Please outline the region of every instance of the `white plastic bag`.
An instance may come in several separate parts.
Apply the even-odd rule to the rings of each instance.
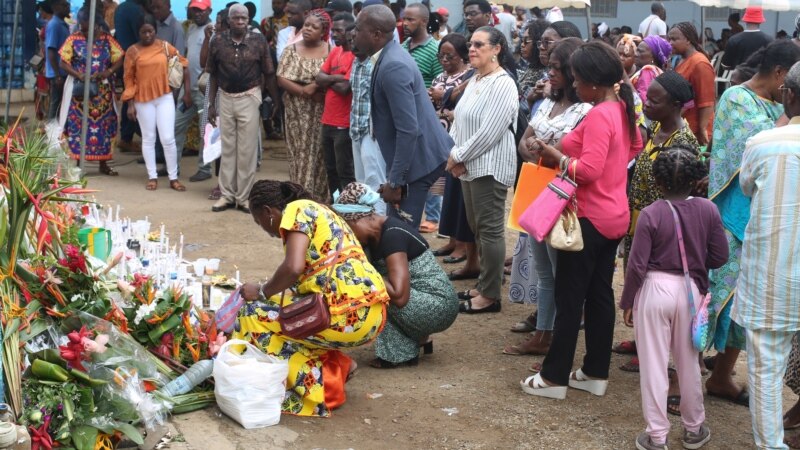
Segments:
[[[281,407],[285,393],[285,384],[288,373],[288,362],[266,354],[253,345],[245,341],[234,339],[223,344],[214,362],[213,374],[215,385],[215,393],[217,404],[222,411],[247,429],[258,428],[278,424],[281,416]],[[228,348],[232,345],[244,345],[247,351],[239,355]]]
[[[206,126],[204,136],[203,163],[207,164],[215,160],[221,156],[222,147],[220,130],[219,127],[214,127],[209,122]]]

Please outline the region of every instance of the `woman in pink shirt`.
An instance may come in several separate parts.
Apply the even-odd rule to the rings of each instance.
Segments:
[[[543,363],[541,372],[521,382],[522,389],[528,394],[559,399],[565,398],[568,386],[602,396],[606,389],[615,319],[614,293],[611,284],[614,271],[616,250],[629,225],[629,212],[626,193],[627,163],[641,151],[643,144],[635,123],[633,88],[627,84],[618,84],[623,75],[623,68],[617,52],[605,43],[595,41],[583,45],[572,55],[571,62],[577,93],[582,101],[595,104],[581,123],[561,140],[560,149],[540,142],[542,163],[554,167],[567,167],[578,185],[577,193],[578,215],[584,243],[583,250],[576,252],[558,251],[555,288],[556,314],[554,334],[549,351]],[[586,352],[581,369],[571,373],[581,320],[585,310]]]

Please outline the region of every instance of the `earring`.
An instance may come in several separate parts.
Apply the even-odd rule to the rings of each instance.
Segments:
[[[592,90],[596,90],[598,88],[596,86],[592,86]]]
[[[494,62],[492,63],[497,62],[497,57],[493,55],[491,61]]]
[[[271,214],[270,217],[270,226],[273,226],[273,218]]]

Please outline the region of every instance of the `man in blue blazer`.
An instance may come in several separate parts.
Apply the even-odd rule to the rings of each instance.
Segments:
[[[419,227],[427,194],[432,184],[443,175],[448,155],[454,144],[437,117],[420,72],[413,57],[392,39],[396,24],[394,15],[388,7],[381,5],[366,6],[360,13],[356,22],[354,42],[357,47],[372,57],[374,65],[371,88],[371,132],[378,142],[386,164],[387,182],[381,186],[379,192],[388,205],[396,205],[400,208],[386,208],[391,213],[397,215],[401,212],[410,215],[415,228]]]

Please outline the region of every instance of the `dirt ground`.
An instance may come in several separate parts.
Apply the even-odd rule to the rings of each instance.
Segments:
[[[419,367],[390,370],[371,369],[366,363],[374,356],[370,345],[350,352],[361,368],[348,385],[348,402],[327,419],[283,416],[279,426],[247,431],[214,408],[172,418],[173,424],[186,440],[186,447],[196,450],[238,450],[271,448],[310,449],[428,449],[610,449],[633,448],[636,435],[644,429],[637,375],[618,370],[628,357],[614,354],[608,394],[598,398],[572,389],[564,401],[535,398],[522,393],[517,383],[528,375],[529,366],[542,358],[501,355],[504,344],[517,342],[522,336],[508,331],[511,325],[531,312],[532,306],[512,304],[505,300],[502,313],[471,316],[462,314],[448,331],[434,336],[434,354],[422,357]],[[187,246],[185,258],[216,257],[223,259],[222,270],[233,276],[234,265],[240,269],[244,281],[270,276],[282,258],[280,243],[257,228],[249,215],[233,210],[214,214],[207,196],[217,180],[189,184],[188,177],[195,172],[196,158],[184,157],[181,178],[189,189],[182,194],[171,190],[163,177],[156,192],[145,191],[146,173],[132,155],[118,155],[115,165],[121,176],[114,178],[98,175],[96,164],[87,164],[89,187],[103,190],[96,197],[101,204],[122,204],[122,214],[135,218],[149,217],[152,224],[163,222],[170,234],[184,233]],[[741,449],[753,446],[748,409],[708,397],[704,403],[712,437],[708,449]],[[269,141],[258,178],[286,179],[288,171],[283,145]],[[670,438],[673,448],[680,448],[681,429],[679,418],[670,416],[673,427]],[[617,320],[616,340],[632,338],[633,332]],[[737,381],[746,384],[746,366],[743,353],[737,366]],[[513,251],[516,233],[507,232],[508,252]],[[785,389],[785,410],[795,401],[795,396]],[[621,269],[618,265],[615,287],[618,296],[621,292]],[[433,248],[443,245],[445,241],[427,234]],[[575,367],[583,353],[583,342],[579,342]],[[469,288],[468,282],[458,282],[457,289]]]

